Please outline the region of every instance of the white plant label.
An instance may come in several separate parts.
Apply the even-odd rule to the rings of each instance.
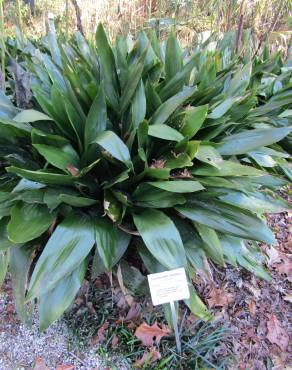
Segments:
[[[184,268],[180,268],[172,270],[148,275],[148,279],[152,301],[154,306],[158,305],[172,302],[180,300],[188,299],[190,296],[185,270]]]

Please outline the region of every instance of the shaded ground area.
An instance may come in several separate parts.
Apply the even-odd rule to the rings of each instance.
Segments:
[[[0,300],[0,370],[21,369],[32,369],[36,359],[41,358],[48,367],[34,367],[39,370],[56,369],[60,370],[77,369],[120,369],[133,368],[131,364],[149,369],[192,369],[201,367],[212,368],[237,369],[241,370],[248,369],[258,370],[265,369],[288,369],[292,364],[292,316],[291,312],[292,292],[291,286],[292,276],[292,246],[291,235],[292,221],[291,214],[284,213],[276,215],[269,215],[268,222],[277,235],[278,246],[274,247],[260,246],[268,255],[268,268],[272,277],[271,283],[261,280],[244,270],[229,267],[223,270],[210,266],[210,278],[197,277],[195,282],[196,288],[216,318],[212,324],[204,325],[184,308],[181,309],[180,325],[183,345],[183,353],[181,357],[176,356],[174,339],[166,335],[168,328],[161,326],[164,321],[162,310],[154,309],[148,299],[137,302],[128,302],[117,283],[111,289],[107,275],[95,281],[93,286],[85,283],[71,311],[65,317],[41,335],[38,334],[36,321],[31,329],[26,328],[18,322],[15,314],[10,284],[6,282]],[[142,336],[142,342],[152,337],[151,348],[146,348],[135,335],[137,329],[142,330],[147,324],[148,337]],[[156,319],[160,325],[158,329],[154,324]],[[157,334],[161,335],[157,341]],[[123,358],[123,363],[118,359]]]
[[[292,221],[291,214],[283,213],[281,214],[268,216],[268,222],[277,235],[278,246],[274,247],[260,246],[268,254],[268,268],[272,277],[272,282],[267,282],[257,278],[245,270],[230,268],[223,271],[213,269],[214,285],[200,281],[196,286],[202,296],[206,298],[206,303],[213,308],[216,318],[230,323],[230,328],[233,334],[233,349],[235,356],[234,369],[285,369],[292,365],[292,312],[291,308],[292,296],[292,248],[292,242],[291,235]]]

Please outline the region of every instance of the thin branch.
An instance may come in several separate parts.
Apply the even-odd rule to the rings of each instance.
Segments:
[[[260,49],[263,43],[267,38],[270,33],[273,32],[274,29],[277,23],[279,18],[284,4],[284,0],[282,0],[279,5],[278,10],[275,12],[274,17],[271,23],[269,28],[261,37],[257,48],[253,56],[253,58],[256,56]]]

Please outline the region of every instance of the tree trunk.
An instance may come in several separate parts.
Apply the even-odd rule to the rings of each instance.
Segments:
[[[83,36],[85,35],[84,32],[81,19],[81,11],[79,6],[78,5],[77,0],[71,0],[72,3],[75,9],[76,16],[77,22],[77,28],[79,31]]]
[[[33,17],[35,14],[35,0],[24,0],[24,3],[28,5],[29,5],[31,14]]]

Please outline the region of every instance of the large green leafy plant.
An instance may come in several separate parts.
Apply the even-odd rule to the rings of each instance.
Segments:
[[[9,265],[18,310],[22,319],[27,319],[31,302],[38,303],[41,329],[46,328],[69,307],[80,287],[87,271],[93,275],[112,270],[121,259],[133,254],[139,254],[148,271],[153,272],[185,266],[190,281],[196,272],[206,270],[206,258],[223,267],[225,263],[238,264],[264,278],[270,278],[261,265],[262,258],[256,242],[275,243],[274,236],[267,226],[262,215],[267,211],[275,212],[287,208],[286,202],[270,194],[270,189],[287,184],[284,179],[267,174],[250,161],[246,166],[247,154],[254,150],[271,153],[270,146],[287,136],[291,129],[288,125],[256,127],[258,109],[250,62],[244,66],[225,56],[220,48],[212,52],[205,49],[195,52],[182,51],[174,35],[170,35],[165,45],[160,45],[154,34],[141,32],[134,43],[129,39],[118,38],[112,49],[101,24],[96,32],[96,45],[89,45],[78,33],[73,43],[58,43],[51,34],[40,50],[35,48],[27,54],[26,67],[32,74],[35,110],[18,110],[7,97],[1,94],[0,131],[1,176],[0,181],[0,281],[4,278]],[[186,303],[195,314],[206,319],[209,315],[190,282],[191,298]],[[277,105],[284,110],[292,101],[290,96]]]

